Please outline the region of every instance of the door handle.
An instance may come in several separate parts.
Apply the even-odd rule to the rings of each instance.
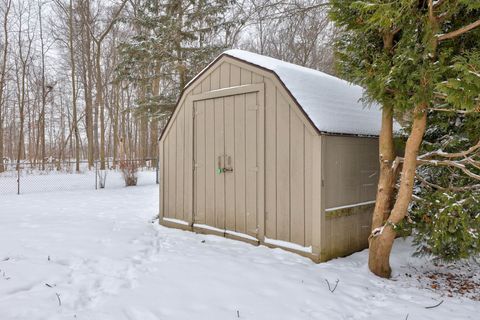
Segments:
[[[227,162],[226,160],[228,167],[223,168],[223,171],[226,172],[233,172],[233,166],[232,168],[231,163],[232,161],[231,156],[228,156],[227,158]]]

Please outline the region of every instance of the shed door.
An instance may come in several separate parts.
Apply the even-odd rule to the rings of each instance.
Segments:
[[[263,145],[259,139],[259,119],[260,108],[258,106],[259,92],[248,93],[197,101],[194,102],[194,224],[204,224],[224,230],[229,230],[250,235],[256,237],[258,233],[258,189],[264,187],[259,185],[259,173],[264,171],[259,169],[258,144]]]

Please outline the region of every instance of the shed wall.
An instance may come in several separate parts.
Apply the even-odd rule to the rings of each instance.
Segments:
[[[323,159],[325,206],[322,228],[322,260],[327,260],[334,257],[344,256],[368,247],[368,238],[371,228],[371,219],[374,208],[379,169],[378,158],[378,139],[374,138],[358,137],[324,136],[324,155]]]
[[[319,237],[320,227],[318,222],[312,220],[315,211],[319,213],[319,197],[313,193],[319,193],[319,186],[315,187],[313,172],[319,173],[320,163],[319,137],[315,130],[278,81],[270,72],[227,58],[223,58],[207,72],[196,79],[186,92],[160,142],[161,166],[161,201],[160,216],[192,223],[192,163],[193,134],[191,130],[193,114],[192,103],[189,97],[214,90],[248,84],[264,83],[265,92],[264,96],[265,114],[264,126],[265,142],[265,181],[264,228],[266,237],[290,242],[306,247],[319,247]],[[318,239],[316,243],[311,238]]]
[[[335,136],[325,136],[325,152],[324,157],[325,165],[325,208],[327,209],[340,206],[351,205],[375,200],[378,177],[378,138]]]

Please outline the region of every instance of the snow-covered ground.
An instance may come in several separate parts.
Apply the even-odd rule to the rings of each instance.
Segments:
[[[394,280],[384,280],[371,275],[366,267],[367,251],[321,264],[314,264],[310,260],[282,250],[255,246],[214,236],[201,235],[162,227],[152,220],[158,209],[157,185],[147,185],[137,187],[27,194],[0,196],[0,319],[87,319],[92,320],[215,319],[409,319],[479,319],[480,303],[463,297],[449,297],[431,289],[421,288],[414,272],[425,272],[421,268],[429,265],[425,260],[410,257],[412,251],[408,242],[400,239],[395,244],[392,262],[395,273]],[[437,308],[425,308],[442,302]],[[478,274],[478,269],[471,271]]]

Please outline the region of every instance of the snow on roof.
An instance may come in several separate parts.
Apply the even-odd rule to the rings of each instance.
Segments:
[[[365,135],[379,135],[381,123],[381,111],[379,105],[373,105],[369,107],[364,106],[360,100],[363,93],[363,87],[351,84],[346,81],[313,69],[307,68],[269,57],[241,50],[234,49],[223,52],[223,54],[236,58],[274,72],[284,84],[319,131],[330,133]]]

